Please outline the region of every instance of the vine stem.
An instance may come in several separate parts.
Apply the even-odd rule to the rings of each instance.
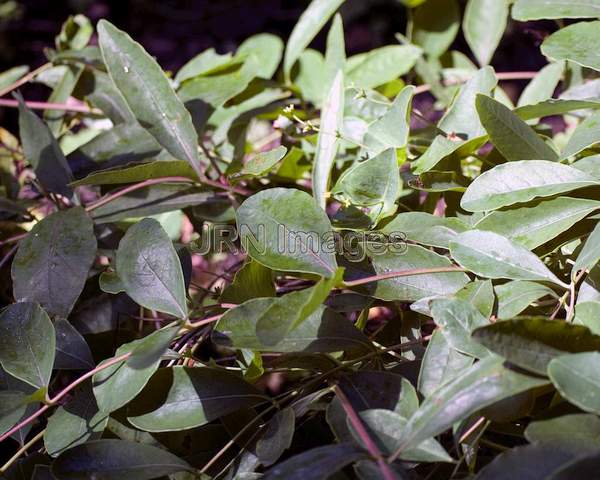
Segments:
[[[22,455],[32,446],[44,437],[45,429],[43,429],[17,451],[0,469],[0,475],[5,473],[12,464],[19,459],[21,455]]]
[[[458,266],[449,266],[447,267],[426,268],[418,269],[414,269],[392,272],[385,273],[350,281],[343,282],[343,286],[348,287],[353,287],[378,281],[383,280],[406,276],[420,275],[437,273],[452,272],[465,272],[469,270]]]
[[[165,177],[150,179],[128,186],[116,192],[109,194],[86,207],[86,211],[89,212],[107,204],[120,197],[132,192],[155,184],[168,183],[195,183],[195,181],[187,177],[177,176],[170,177]],[[220,189],[231,190],[242,195],[250,195],[251,193],[247,190],[236,187],[230,187],[219,182],[204,178],[199,181],[200,182]]]
[[[371,438],[357,413],[344,393],[337,384],[333,388],[333,389],[349,419],[371,456],[375,459],[384,479],[387,480],[394,480],[396,477],[388,464],[384,459],[383,455],[375,443]]]
[[[30,108],[36,110],[54,110],[75,112],[82,113],[88,113],[97,115],[101,115],[103,113],[100,109],[91,108],[86,105],[72,105],[61,103],[53,103],[37,101],[25,101],[25,105]],[[0,99],[0,107],[18,108],[19,104],[17,100],[7,99]]]
[[[514,80],[528,80],[534,78],[538,72],[530,71],[522,71],[518,72],[497,72],[496,75],[497,79],[501,81]],[[416,95],[427,92],[431,90],[431,84],[425,84],[416,87],[414,93]],[[470,77],[465,79],[449,80],[451,81],[444,82],[444,86],[450,86],[459,84],[464,83],[470,79]]]
[[[36,76],[53,65],[50,63],[45,63],[36,69],[25,75],[18,80],[12,84],[1,90],[0,91],[0,97],[3,96],[19,87],[20,86],[32,80]]]
[[[130,352],[120,356],[115,357],[96,367],[79,378],[70,384],[51,398],[46,401],[44,406],[22,421],[0,437],[0,442],[11,436],[11,435],[30,423],[47,410],[55,405],[72,390],[83,382],[97,373],[115,364],[125,360],[133,353]]]

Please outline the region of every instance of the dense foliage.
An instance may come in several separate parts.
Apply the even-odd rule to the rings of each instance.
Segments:
[[[285,44],[271,33],[252,36],[233,53],[202,52],[172,76],[126,33],[103,19],[95,28],[83,15],[68,18],[41,68],[16,67],[0,75],[1,105],[19,108],[19,135],[0,128],[0,206],[3,294],[10,299],[0,314],[0,439],[10,458],[0,473],[10,479],[337,479],[551,479],[598,478],[600,426],[600,74],[600,0],[404,0],[410,22],[396,44],[346,57],[341,0],[312,0]],[[496,72],[489,64],[508,24],[541,19],[556,21],[556,29],[540,46],[549,63],[539,72]],[[27,82],[39,82],[52,89],[47,103],[23,100]],[[501,82],[512,79],[530,80],[515,106]],[[435,111],[423,112],[412,105],[416,95],[432,95]],[[321,30],[326,30],[326,52],[307,48]],[[449,48],[463,34],[474,58]]]

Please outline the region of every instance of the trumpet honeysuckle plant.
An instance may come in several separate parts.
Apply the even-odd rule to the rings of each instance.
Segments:
[[[10,479],[105,480],[173,479],[282,480],[359,479],[597,479],[600,464],[600,144],[600,0],[402,0],[409,22],[393,44],[348,57],[344,43],[344,0],[312,0],[285,42],[274,34],[255,34],[230,53],[200,52],[176,72],[166,71],[127,33],[105,19],[94,25],[82,15],[68,18],[42,66],[18,66],[0,75],[0,107],[18,109],[18,130],[0,129],[0,268],[3,308],[0,312],[0,443],[5,460],[0,476]],[[508,25],[544,19],[552,31],[539,46],[548,63],[539,72],[496,71],[490,64]],[[50,88],[47,102],[27,98],[31,82]],[[505,82],[518,80],[525,88],[517,99],[503,90]],[[309,47],[321,30],[326,39],[324,52]],[[454,50],[459,35],[469,48]]]

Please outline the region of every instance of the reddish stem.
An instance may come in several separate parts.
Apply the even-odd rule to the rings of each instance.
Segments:
[[[353,287],[377,281],[406,276],[420,275],[437,273],[452,272],[466,272],[467,270],[461,267],[455,266],[451,266],[447,267],[428,268],[416,269],[412,269],[408,270],[385,273],[350,281],[344,281],[344,287]]]
[[[125,360],[132,354],[130,352],[123,355],[111,359],[91,370],[70,384],[46,402],[47,403],[34,413],[19,423],[0,437],[0,442],[1,442],[23,427],[30,423],[51,407],[57,404],[57,402],[61,399],[77,386],[97,373],[115,364]]]
[[[334,391],[354,428],[364,444],[371,456],[375,459],[384,479],[387,480],[395,480],[396,477],[390,467],[384,459],[383,455],[368,433],[357,413],[346,396],[338,385],[334,386]]]
[[[128,186],[116,192],[108,194],[104,197],[86,207],[86,211],[89,212],[111,202],[115,199],[137,190],[156,184],[167,183],[194,183],[194,180],[187,177],[177,176],[165,177],[150,179]],[[242,195],[250,195],[251,193],[247,190],[234,187],[229,187],[218,182],[203,178],[200,182],[220,189],[231,190]]]
[[[54,110],[96,114],[101,115],[103,111],[91,108],[86,105],[72,105],[60,103],[55,103],[36,101],[25,101],[25,105],[30,108],[36,110]],[[0,107],[18,108],[19,104],[18,100],[6,99],[0,99]]]

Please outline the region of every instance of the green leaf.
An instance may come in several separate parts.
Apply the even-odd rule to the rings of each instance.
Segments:
[[[514,204],[527,202],[537,197],[547,197],[589,186],[600,184],[599,181],[587,174],[572,167],[554,162],[542,160],[527,160],[510,162],[496,166],[477,177],[467,189],[461,199],[461,205],[465,210],[473,212],[491,210]]]
[[[97,244],[93,229],[93,223],[82,207],[75,207],[67,210],[59,211],[45,218],[34,226],[26,238],[21,242],[13,263],[11,272],[13,281],[14,296],[19,301],[35,301],[44,307],[50,315],[55,315],[67,318],[82,291],[96,255]]]
[[[408,421],[396,412],[383,409],[370,409],[360,413],[360,417],[369,431],[370,435],[384,455],[389,455],[396,450],[401,439],[402,431]],[[416,447],[406,451],[401,454],[400,458],[405,461],[426,462],[453,462],[453,460],[439,443],[434,438],[426,440]],[[347,420],[348,425],[357,442],[363,444],[360,437],[349,420]]]
[[[80,78],[83,71],[83,67],[79,65],[66,65],[62,77],[52,92],[48,100],[49,103],[66,103],[71,96]],[[44,119],[53,135],[57,138],[61,132],[65,114],[65,111],[57,110],[44,110]]]
[[[404,234],[406,239],[424,245],[431,246],[448,249],[448,242],[458,234],[468,229],[467,225],[459,219],[454,217],[441,217],[424,212],[403,212],[393,217],[393,219],[380,230],[389,235],[393,233]]]
[[[46,190],[70,198],[74,193],[68,185],[72,180],[72,174],[66,159],[52,133],[46,124],[26,106],[23,99],[19,94],[14,94],[19,102],[19,131],[25,158],[32,166],[38,179]]]
[[[0,435],[4,434],[19,422],[26,412],[28,400],[28,395],[22,392],[16,391],[4,390],[0,392]]]
[[[583,247],[579,253],[575,262],[572,268],[572,273],[574,276],[576,272],[586,269],[591,269],[600,259],[600,223],[598,223],[585,242]]]
[[[272,304],[261,315],[256,324],[256,333],[261,343],[271,346],[276,345],[286,338],[288,333],[301,325],[303,321],[316,311],[327,298],[332,288],[341,283],[343,275],[343,269],[339,269],[334,276],[327,279],[323,278],[312,287],[297,291],[272,300]]]
[[[285,77],[289,81],[292,68],[302,53],[329,19],[345,0],[313,0],[307,9],[302,13],[289,38],[285,52],[283,68]]]
[[[223,55],[216,53],[214,48],[209,48],[194,57],[181,67],[178,71],[174,79],[178,84],[195,77],[213,71],[217,68],[230,64],[233,55],[229,53]]]
[[[440,387],[429,396],[409,420],[402,434],[402,442],[398,449],[405,451],[427,439],[444,431],[460,420],[487,406],[514,395],[547,384],[546,380],[529,376],[506,368],[503,364],[503,360],[494,356],[489,356],[479,361],[456,378]]]
[[[462,272],[445,272],[428,274],[403,276],[374,282],[367,286],[367,290],[371,296],[388,301],[415,301],[425,297],[440,295],[450,295],[461,289],[470,279]],[[453,264],[446,257],[419,246],[407,244],[400,255],[394,251],[373,255],[370,274],[364,270],[357,272],[356,277],[384,274],[392,272],[414,269],[448,267]],[[355,279],[353,275],[348,279]],[[352,273],[349,268],[348,273]]]
[[[575,316],[574,323],[583,325],[590,329],[590,331],[596,335],[600,335],[600,302],[596,301],[581,301],[577,303],[575,310]]]
[[[559,356],[551,360],[548,366],[548,375],[556,387],[560,394],[570,402],[583,410],[596,414],[600,414],[600,375],[597,367],[600,360],[600,354],[596,351]],[[595,351],[600,348],[596,344]]]
[[[151,179],[174,176],[186,177],[194,180],[197,178],[195,172],[186,161],[155,161],[151,162],[107,169],[92,173],[84,178],[75,181],[70,184],[73,187],[85,185],[108,185],[134,183],[140,182]]]
[[[467,43],[477,59],[479,64],[483,66],[489,64],[501,40],[507,25],[508,9],[508,0],[469,0],[465,12],[463,20],[463,30]]]
[[[219,71],[211,75],[201,75],[185,82],[178,91],[179,97],[193,112],[193,106],[197,103],[203,110],[207,105],[216,109],[223,106],[226,102],[246,90],[250,83],[255,77],[256,67],[254,62],[248,61],[238,66],[232,71],[224,70],[223,72]],[[203,112],[209,117],[212,113],[212,109],[208,109],[208,112]]]
[[[596,0],[517,0],[513,6],[512,11],[512,17],[516,20],[522,21],[546,19],[581,18],[596,18],[600,17],[600,3]]]
[[[409,180],[409,186],[414,189],[429,192],[440,192],[451,191],[464,192],[469,184],[469,179],[456,171],[435,171],[431,170],[423,173],[417,178]]]
[[[148,445],[120,440],[107,439],[93,441],[77,446],[62,453],[53,463],[51,467],[52,475],[58,480],[87,480],[94,478],[105,480],[120,480],[124,478],[131,480],[148,480],[182,471],[193,471],[188,463],[163,449]]]
[[[114,364],[99,371],[92,377],[93,387],[93,391],[97,401],[100,410],[106,412],[112,412],[127,404],[131,400],[137,396],[157,369],[160,362],[160,357],[153,364],[141,369],[132,368],[126,360],[121,361]],[[116,350],[115,357],[118,357],[127,353],[133,352],[143,341],[143,339],[123,345]],[[107,359],[98,366],[100,367],[112,359]]]
[[[283,43],[280,38],[275,35],[267,33],[260,33],[252,36],[243,41],[240,45],[236,53],[236,57],[241,58],[247,57],[245,62],[254,66],[254,74],[258,77],[265,79],[270,79],[274,75],[281,60],[284,48]]]
[[[573,133],[563,151],[561,158],[566,159],[579,153],[587,148],[592,146],[600,141],[600,134],[598,133],[600,125],[600,112],[593,112],[590,116],[585,119],[581,124],[579,124]]]
[[[492,315],[495,299],[493,286],[491,280],[476,280],[466,285],[463,289],[456,293],[456,297],[469,302],[474,307],[487,319]]]
[[[476,106],[481,122],[489,135],[491,141],[508,161],[519,160],[529,160],[542,159],[556,161],[559,155],[551,148],[537,135],[533,129],[505,106],[492,98],[479,94],[476,99]]]
[[[127,294],[139,304],[149,309],[167,313],[182,319],[188,316],[185,285],[180,261],[169,237],[157,221],[153,219],[146,218],[129,228],[125,235],[120,241],[116,256],[116,266],[119,277]]]
[[[264,297],[274,297],[276,292],[273,280],[273,271],[258,262],[249,259],[236,273],[233,280],[223,291],[219,299],[221,303],[241,304],[250,299]]]
[[[476,229],[494,232],[520,244],[529,249],[533,249],[545,243],[571,228],[575,224],[600,207],[600,201],[565,197],[559,197],[552,199],[544,200],[531,205],[530,204],[505,210],[495,211],[485,217],[475,224]]]
[[[556,295],[552,289],[543,285],[533,282],[516,280],[500,285],[494,287],[497,298],[497,319],[502,320],[511,319],[519,314],[534,302],[545,296],[550,295],[556,298]]]
[[[510,362],[520,367],[538,374],[545,375],[548,364],[551,360],[566,352],[575,353],[595,350],[600,348],[600,336],[593,335],[586,327],[542,318],[533,317],[498,322],[478,329],[473,332],[473,338],[494,352],[504,357]]]
[[[273,188],[258,193],[247,199],[236,212],[238,229],[243,246],[252,258],[272,269],[286,271],[313,273],[327,277],[332,277],[338,268],[333,252],[326,243],[331,233],[331,225],[327,216],[307,193],[295,189]]]
[[[90,349],[85,340],[77,330],[72,326],[70,322],[62,318],[57,318],[54,323],[56,338],[56,356],[53,369],[91,369],[95,366]]]
[[[439,57],[451,46],[457,34],[460,27],[460,9],[456,0],[429,0],[426,5],[416,8],[413,15],[413,40],[415,44],[423,48],[424,52],[433,57]],[[439,14],[443,11],[443,15]]]
[[[47,387],[51,376],[55,354],[55,335],[54,328],[47,314],[38,304],[29,302],[20,302],[9,306],[0,313],[0,362],[5,371],[17,378],[39,389]]]
[[[434,299],[431,303],[431,310],[432,316],[435,322],[440,328],[449,345],[457,351],[479,358],[483,358],[489,354],[488,350],[476,342],[471,339],[471,332],[476,328],[488,325],[489,321],[471,304],[468,301],[460,299]]]
[[[552,442],[568,444],[573,443],[578,443],[582,445],[594,446],[596,448],[600,447],[600,420],[596,415],[588,414],[569,414],[544,420],[535,421],[529,424],[525,430],[524,435],[529,442]]]
[[[537,74],[529,83],[520,95],[517,106],[520,107],[527,105],[533,105],[551,98],[562,77],[565,67],[564,62],[555,62],[547,65],[543,68]],[[514,14],[514,6],[513,8],[513,16]]]
[[[262,176],[266,174],[283,159],[287,152],[287,148],[283,146],[280,146],[272,150],[265,152],[260,152],[246,162],[240,171],[232,175],[232,178],[236,179],[236,180]]]
[[[3,90],[8,87],[21,78],[29,72],[29,66],[25,65],[21,65],[9,69],[0,73],[0,89]]]
[[[600,21],[594,21],[590,22],[579,22],[568,26],[557,31],[545,39],[541,47],[542,53],[553,60],[568,60],[580,65],[591,68],[596,70],[600,70],[600,60],[597,55],[595,46],[600,39]]]
[[[327,82],[326,74],[329,73],[325,65],[325,61],[321,52],[311,49],[306,49],[300,56],[297,63],[297,67],[294,70],[293,82],[299,88],[302,98],[306,101],[320,106],[332,85],[331,81]]]
[[[276,302],[276,298],[256,298],[247,301],[241,305],[226,312],[216,325],[215,330],[220,333],[213,333],[213,340],[216,344],[238,349],[247,349],[255,351],[294,352],[329,352],[358,350],[367,351],[371,349],[370,342],[364,334],[341,316],[321,305],[295,328],[291,329],[277,344],[264,344],[257,332],[258,322]]]
[[[295,428],[295,414],[293,408],[288,407],[276,413],[269,422],[263,435],[261,436],[256,445],[256,454],[262,465],[269,466],[275,463],[283,453],[286,450],[291,446]]]
[[[92,140],[79,148],[73,156],[85,163],[89,163],[95,168],[105,168],[112,166],[161,158],[164,154],[169,159],[173,159],[171,155],[166,155],[160,144],[132,118],[125,123],[120,123],[98,135]],[[124,103],[124,108],[129,108]]]
[[[373,140],[378,146],[378,152],[388,148],[403,148],[407,146],[410,124],[411,104],[415,89],[415,86],[406,86],[400,92],[395,99],[386,113],[368,127],[367,136],[370,144]]]
[[[596,109],[600,108],[600,103],[593,99],[582,100],[572,99],[574,100],[558,99],[549,99],[533,105],[527,105],[521,106],[514,111],[522,120],[529,120],[554,115],[560,115],[574,111],[584,109]]]
[[[455,261],[465,268],[480,276],[487,278],[505,278],[515,280],[529,280],[548,281],[563,286],[564,285],[544,264],[537,256],[522,246],[502,236],[492,232],[476,230],[472,230],[460,234],[450,242],[450,252]]]
[[[159,370],[148,386],[148,390],[152,391],[154,385],[169,386],[169,391],[158,408],[143,414],[127,417],[130,423],[141,430],[153,432],[162,432],[187,429],[197,427],[242,408],[251,406],[267,399],[261,392],[237,375],[221,369],[174,367],[172,368]],[[149,408],[148,404],[143,407]]]
[[[326,205],[326,194],[328,191],[329,179],[332,166],[336,156],[339,144],[338,133],[342,127],[343,117],[344,93],[344,83],[343,74],[340,70],[336,75],[326,99],[321,112],[321,116],[316,153],[313,164],[312,178],[313,194],[319,206],[324,209]]]
[[[346,61],[345,43],[342,16],[338,13],[336,13],[332,22],[327,38],[326,52],[325,56],[326,80],[323,86],[324,92],[328,92],[333,82],[338,71],[344,70]]]
[[[417,60],[421,55],[421,49],[412,45],[389,45],[369,51],[370,52],[353,56],[348,59],[346,68],[347,84],[359,88],[367,89],[377,87],[393,80],[409,72],[415,64]]]
[[[74,393],[73,397],[66,403],[58,408],[49,419],[44,436],[44,445],[50,456],[55,457],[67,450],[88,441],[100,438],[108,422],[108,413],[99,411],[89,380]]]
[[[418,380],[418,389],[426,398],[443,385],[456,378],[472,364],[473,360],[471,356],[465,355],[451,347],[441,330],[435,330],[429,342],[421,364]]]
[[[267,472],[265,476],[265,480],[325,480],[330,477],[345,466],[349,464],[367,457],[366,452],[351,443],[343,443],[323,446],[307,450],[288,459],[276,465]]]
[[[140,370],[148,368],[157,363],[168,348],[170,344],[180,330],[180,325],[173,326],[164,328],[156,331],[140,340],[136,346],[132,351],[132,355],[127,359],[127,365],[133,369]]]
[[[542,442],[513,448],[499,455],[478,474],[477,480],[510,480],[515,478],[531,480],[538,479],[556,479],[555,473],[563,467],[568,465],[578,457],[582,456],[585,452],[575,445]]]
[[[167,151],[177,159],[188,161],[199,177],[204,176],[198,154],[198,139],[189,113],[177,97],[163,71],[153,58],[149,56],[143,47],[106,20],[101,20],[98,24],[99,42],[103,58],[111,78],[139,122]]]
[[[480,121],[476,110],[475,101],[478,94],[490,95],[497,84],[497,80],[494,71],[492,67],[484,67],[476,72],[470,80],[461,87],[452,104],[444,116],[439,122],[438,127],[446,133],[453,133],[461,137],[466,137],[466,139],[472,139],[480,137],[486,133]]]
[[[487,135],[483,135],[466,141],[452,140],[442,135],[437,135],[432,142],[423,155],[416,160],[410,163],[414,173],[418,175],[431,170],[437,166],[441,161],[447,158],[452,160],[456,158],[459,159],[472,153],[484,144],[487,139]]]
[[[400,172],[395,150],[390,148],[376,156],[363,162],[356,163],[342,174],[332,189],[332,195],[338,196],[354,205],[365,206],[379,206],[379,213],[378,218],[384,217],[394,213],[396,209],[395,203],[400,193],[401,185]]]
[[[93,34],[93,27],[90,21],[86,16],[79,14],[75,15],[70,15],[63,24],[60,32],[55,39],[55,43],[58,50],[64,50],[71,49],[78,50],[82,49],[87,45]]]
[[[576,478],[589,478],[596,474],[598,463],[600,460],[600,455],[586,445],[587,449],[591,450],[591,452],[584,456],[578,456],[570,462],[560,468],[552,477],[553,480],[568,480]]]

